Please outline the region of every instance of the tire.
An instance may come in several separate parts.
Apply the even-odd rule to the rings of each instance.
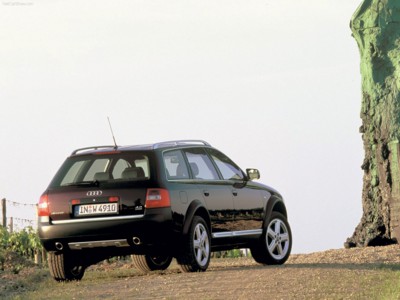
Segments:
[[[160,256],[152,255],[131,255],[132,261],[136,268],[143,272],[148,272],[158,270],[163,270],[167,269],[170,265],[172,260],[172,256],[158,255]]]
[[[288,222],[285,216],[277,212],[273,212],[266,228],[265,228],[260,240],[255,245],[251,247],[251,252],[253,257],[255,261],[261,264],[273,265],[277,265],[285,263],[289,256],[291,251],[292,243],[292,236],[290,227]]]
[[[84,274],[86,267],[82,264],[75,261],[69,256],[64,253],[50,252],[48,255],[48,262],[50,273],[53,278],[58,281],[62,281],[81,280]]]
[[[195,216],[191,224],[189,231],[187,235],[184,239],[183,252],[177,257],[177,261],[181,268],[183,272],[204,272],[208,267],[210,261],[211,251],[210,233],[207,225],[203,218],[199,216]]]

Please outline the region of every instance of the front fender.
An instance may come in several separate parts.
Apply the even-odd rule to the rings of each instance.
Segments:
[[[279,198],[275,196],[272,196],[270,200],[268,202],[266,208],[265,216],[264,221],[263,228],[265,228],[271,217],[273,211],[274,212],[275,211],[280,213],[284,215],[287,219],[287,212],[286,207],[284,203],[282,198]]]

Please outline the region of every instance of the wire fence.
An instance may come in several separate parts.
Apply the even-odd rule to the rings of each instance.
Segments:
[[[2,226],[7,228],[9,232],[14,232],[22,230],[27,227],[37,228],[37,218],[36,216],[37,208],[36,204],[28,204],[9,200],[5,199],[1,199],[1,216]]]

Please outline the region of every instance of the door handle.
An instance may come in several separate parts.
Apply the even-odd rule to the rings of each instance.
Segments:
[[[237,190],[232,190],[232,194],[235,196],[239,195],[238,194]]]
[[[204,195],[208,197],[210,195],[209,191],[205,190],[203,191]]]

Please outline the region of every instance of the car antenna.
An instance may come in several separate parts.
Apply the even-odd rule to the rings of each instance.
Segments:
[[[112,136],[114,143],[115,146],[114,147],[115,150],[118,148],[115,137],[113,131],[111,124],[110,119],[111,118],[107,117],[109,125],[112,135]]]

